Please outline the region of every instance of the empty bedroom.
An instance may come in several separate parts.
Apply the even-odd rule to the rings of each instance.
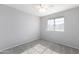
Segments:
[[[79,4],[0,4],[0,54],[79,54]]]

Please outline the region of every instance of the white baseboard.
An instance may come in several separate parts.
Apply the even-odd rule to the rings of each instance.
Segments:
[[[8,49],[13,48],[20,45],[27,43],[29,43],[35,40],[39,40],[37,39],[33,39],[31,40],[27,40],[29,41],[25,42],[15,45],[8,47],[4,49],[1,49],[0,52],[1,52]]]

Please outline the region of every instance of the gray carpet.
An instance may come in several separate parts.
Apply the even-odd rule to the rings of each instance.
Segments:
[[[48,41],[44,40],[35,40],[35,41],[21,45],[16,47],[5,50],[1,52],[0,53],[1,54],[79,54],[79,49],[72,48],[67,46],[62,45]]]

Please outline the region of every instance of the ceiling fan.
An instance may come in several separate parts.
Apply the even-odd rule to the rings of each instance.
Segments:
[[[35,4],[34,7],[35,10],[41,13],[44,12],[45,12],[52,8],[54,6],[51,4]]]

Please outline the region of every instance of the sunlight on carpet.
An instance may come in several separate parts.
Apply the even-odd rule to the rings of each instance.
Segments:
[[[22,54],[59,54],[57,52],[53,51],[50,49],[40,44],[38,44],[33,47],[23,52]]]

